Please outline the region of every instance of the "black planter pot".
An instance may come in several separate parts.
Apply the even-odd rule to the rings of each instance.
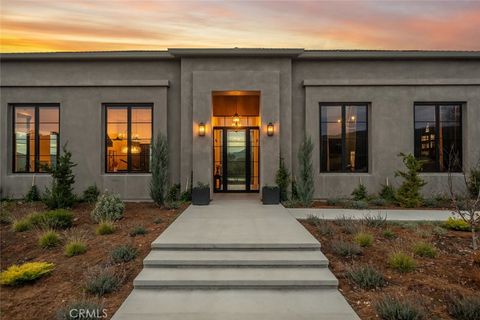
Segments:
[[[263,187],[262,190],[262,202],[264,205],[279,204],[280,200],[280,191],[278,187]]]
[[[208,205],[210,201],[210,188],[208,187],[204,187],[200,188],[195,186],[192,190],[192,204],[195,205]]]

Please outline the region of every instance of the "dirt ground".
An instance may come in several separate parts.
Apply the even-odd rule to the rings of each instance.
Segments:
[[[185,208],[174,210],[168,210],[160,209],[152,203],[127,203],[123,218],[115,224],[117,228],[114,234],[100,236],[95,234],[95,225],[89,217],[93,205],[79,204],[73,210],[75,216],[74,221],[74,227],[85,232],[86,236],[87,252],[79,256],[65,257],[63,244],[51,249],[43,249],[38,246],[38,231],[16,232],[11,231],[11,225],[1,225],[0,232],[1,271],[11,265],[34,261],[43,261],[55,263],[55,270],[50,274],[32,283],[17,287],[1,286],[0,291],[0,319],[54,319],[57,311],[76,298],[93,298],[93,296],[84,293],[82,282],[85,272],[90,267],[96,265],[105,265],[109,263],[111,250],[116,247],[123,244],[132,244],[138,251],[138,256],[131,262],[114,265],[116,271],[125,272],[125,278],[122,285],[118,291],[107,294],[99,299],[106,309],[109,319],[115,312],[133,288],[133,280],[142,268],[143,258],[150,252],[150,243],[165,230]],[[40,202],[35,204],[16,204],[11,212],[18,218],[33,212],[46,210]],[[146,228],[147,234],[134,237],[129,236],[129,231],[136,226],[142,226]],[[162,218],[162,222],[158,222],[158,218]]]
[[[383,228],[377,228],[363,227],[374,236],[374,244],[370,247],[364,248],[361,255],[351,258],[340,257],[332,251],[332,240],[352,241],[353,235],[347,234],[343,228],[331,221],[325,221],[333,231],[333,235],[321,236],[317,228],[304,220],[300,220],[304,226],[322,245],[322,251],[328,258],[330,262],[330,268],[339,280],[339,288],[350,304],[362,319],[378,319],[374,306],[376,302],[385,294],[412,299],[424,306],[429,319],[451,319],[448,313],[447,306],[451,298],[463,295],[478,295],[480,291],[480,263],[475,256],[470,246],[471,240],[469,232],[448,231],[447,235],[439,236],[432,234],[433,225],[404,226],[387,225],[396,234],[396,238],[388,239],[383,236]],[[431,242],[438,250],[438,256],[434,258],[425,258],[415,257],[417,268],[412,272],[403,274],[390,268],[387,262],[388,255],[395,250],[403,250],[407,252],[412,252],[412,245],[417,241]],[[369,264],[373,266],[383,274],[387,281],[387,285],[382,288],[371,290],[364,290],[351,283],[345,276],[346,270],[351,266]]]

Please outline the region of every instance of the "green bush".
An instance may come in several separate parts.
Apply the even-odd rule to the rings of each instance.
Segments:
[[[382,198],[375,198],[369,201],[369,203],[370,205],[379,207],[383,207],[387,205],[388,205],[388,201]]]
[[[154,140],[152,145],[151,168],[150,193],[150,196],[154,203],[160,206],[164,205],[167,190],[169,181],[169,171],[168,154],[169,156],[168,147],[168,143],[167,138],[162,134],[160,132]]]
[[[41,199],[40,194],[36,185],[32,185],[30,189],[26,195],[25,196],[25,201],[29,202],[33,202],[40,201]]]
[[[52,178],[51,189],[47,188],[43,200],[46,205],[51,209],[64,208],[69,208],[75,203],[76,198],[73,192],[73,185],[75,181],[75,177],[71,169],[77,165],[71,161],[72,154],[66,149],[66,144],[63,147],[63,152],[59,157],[55,166],[51,167],[45,167],[46,171],[51,174]]]
[[[129,233],[129,235],[132,237],[134,237],[138,235],[144,235],[148,232],[147,231],[144,226],[135,226]]]
[[[340,198],[330,198],[325,202],[330,206],[343,206],[345,200]]]
[[[123,245],[114,249],[111,254],[112,261],[116,262],[114,263],[128,262],[134,259],[137,255],[137,249],[130,245]]]
[[[470,194],[472,198],[476,198],[478,195],[480,191],[480,167],[478,164],[476,167],[471,169],[469,173],[468,180],[468,187]]]
[[[97,187],[96,185],[92,185],[83,191],[82,199],[84,202],[92,204],[96,202],[100,194],[100,192]]]
[[[337,217],[334,221],[335,224],[339,226],[343,229],[345,233],[350,234],[355,234],[359,232],[361,228],[362,227],[360,222],[349,217],[342,215],[344,216]]]
[[[450,230],[463,231],[471,231],[468,223],[462,219],[458,218],[459,219],[452,218],[454,217],[449,217],[447,221],[443,223],[443,227]]]
[[[438,226],[437,226],[432,229],[432,233],[437,236],[445,236],[448,232],[445,228]]]
[[[22,284],[26,282],[30,282],[35,280],[47,274],[51,273],[54,269],[54,264],[45,262],[31,262],[20,265],[13,265],[9,267],[5,270],[0,273],[0,284],[13,286]]]
[[[313,167],[312,160],[313,144],[310,137],[305,137],[298,151],[299,173],[298,179],[296,179],[296,188],[298,199],[304,207],[308,207],[311,205],[314,192]]]
[[[388,262],[390,267],[398,271],[403,272],[403,273],[412,271],[415,269],[416,265],[415,261],[411,255],[409,255],[402,251],[398,251],[391,254],[390,254]]]
[[[366,186],[361,183],[353,190],[354,191],[350,194],[352,195],[354,201],[362,201],[367,200],[368,195],[367,192]]]
[[[383,236],[388,239],[392,239],[396,238],[396,234],[390,229],[385,229],[383,232]]]
[[[283,201],[287,201],[288,199],[288,187],[290,183],[290,173],[285,165],[284,160],[283,158],[280,158],[279,165],[279,167],[276,173],[276,176],[275,181],[280,191],[280,200]]]
[[[366,201],[362,200],[355,201],[355,200],[353,201],[348,201],[344,202],[344,205],[346,208],[355,209],[361,210],[368,209],[368,204]]]
[[[331,226],[327,221],[322,220],[321,223],[317,224],[317,229],[320,235],[325,236],[330,236],[334,234],[334,231]]]
[[[40,213],[35,213],[29,216],[30,221],[34,226],[43,228],[60,229],[65,229],[70,228],[73,224],[73,219],[74,215],[71,211],[64,209],[58,209]]]
[[[321,223],[322,219],[318,218],[317,216],[313,214],[309,214],[306,219],[306,222],[311,225],[316,226]]]
[[[169,189],[166,196],[165,201],[167,203],[177,202],[179,201],[180,193],[180,184],[173,184]]]
[[[40,236],[38,242],[40,247],[45,248],[51,248],[57,246],[60,242],[60,236],[55,230],[51,229],[43,232]]]
[[[435,198],[426,198],[423,200],[423,204],[425,207],[432,208],[436,208],[440,207],[440,205],[439,201]]]
[[[363,220],[368,227],[377,228],[382,228],[386,226],[387,224],[387,218],[386,216],[382,216],[380,213],[376,215],[371,215],[369,214],[365,215]]]
[[[357,244],[352,242],[348,242],[341,240],[333,240],[331,244],[332,249],[334,253],[340,256],[345,257],[350,257],[361,254],[363,252],[362,251],[361,247]]]
[[[183,191],[180,195],[180,202],[187,203],[185,202],[190,202],[192,198],[191,195],[191,190],[185,190],[187,191]]]
[[[369,233],[364,232],[360,232],[355,235],[354,240],[356,243],[362,247],[368,247],[372,245],[373,241],[373,235]]]
[[[448,310],[452,317],[459,320],[480,320],[480,295],[475,296],[471,296],[456,298],[454,297],[450,298],[451,301],[448,306]]]
[[[114,194],[107,191],[100,196],[91,214],[91,218],[96,222],[104,221],[107,220],[114,221],[118,220],[122,218],[125,206],[118,194]]]
[[[164,222],[164,220],[163,219],[159,217],[160,218],[156,218],[154,221],[155,224],[160,224]]]
[[[97,320],[104,319],[104,310],[105,310],[103,305],[93,300],[82,299],[80,300],[75,300],[69,303],[64,307],[57,311],[56,316],[56,320]],[[80,316],[78,310],[85,310]]]
[[[89,293],[94,294],[98,296],[102,296],[107,293],[113,292],[119,288],[124,278],[119,274],[115,272],[113,268],[108,266],[104,267],[99,266],[95,266],[87,270],[84,284],[85,290]]]
[[[394,187],[391,185],[382,185],[382,188],[379,194],[380,197],[385,200],[389,202],[395,202],[396,199],[395,194],[396,196],[396,191]]]
[[[432,244],[424,242],[418,242],[414,244],[413,249],[414,254],[421,257],[435,258],[437,255],[437,251],[435,247]]]
[[[385,296],[375,304],[375,308],[380,318],[384,320],[420,320],[425,318],[425,312],[423,308],[416,303],[402,297],[400,299],[389,296]]]
[[[422,170],[423,165],[424,161],[418,160],[411,154],[406,155],[400,152],[399,156],[401,156],[404,164],[407,170],[403,171],[397,170],[394,175],[403,178],[403,182],[396,194],[396,199],[402,207],[406,207],[411,208],[416,207],[420,207],[423,201],[423,197],[422,197],[420,192],[422,188],[426,183],[423,179],[420,178],[419,174]]]
[[[33,226],[29,218],[30,217],[25,217],[25,218],[14,220],[12,224],[12,230],[16,232],[22,232],[30,230]]]
[[[70,230],[70,231],[67,236],[67,241],[65,247],[65,255],[69,257],[75,256],[78,255],[83,254],[87,251],[87,247],[85,243],[83,234],[80,231],[76,230]]]
[[[374,267],[366,265],[366,266],[355,267],[347,270],[346,275],[348,279],[357,285],[361,288],[366,290],[378,288],[384,286],[386,282],[384,276],[378,271]]]
[[[100,221],[95,231],[97,235],[106,235],[114,233],[115,229],[115,223],[109,220],[102,220],[104,221]]]

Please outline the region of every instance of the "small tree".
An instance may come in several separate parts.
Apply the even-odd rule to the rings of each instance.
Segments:
[[[163,134],[159,133],[153,144],[152,149],[151,174],[152,173],[150,184],[150,195],[152,199],[156,204],[160,206],[164,205],[165,201],[165,196],[168,189],[168,178],[169,174],[168,169],[168,143],[166,138]]]
[[[395,176],[398,176],[404,179],[404,180],[397,192],[396,197],[397,200],[401,206],[410,208],[422,206],[423,198],[420,192],[422,187],[427,184],[424,180],[419,177],[419,172],[421,172],[423,165],[423,161],[416,159],[412,154],[408,154],[400,153],[399,156],[403,158],[402,160],[407,170],[403,171],[398,170],[395,172]]]
[[[353,200],[358,201],[366,200],[368,196],[367,189],[365,185],[360,182],[358,186],[353,190],[351,194],[353,198]]]
[[[296,186],[297,188],[298,198],[302,205],[306,207],[310,206],[312,201],[314,190],[313,171],[312,158],[313,145],[310,137],[305,137],[304,140],[300,146],[298,153],[299,169],[299,175]]]
[[[276,174],[276,184],[278,185],[280,192],[280,200],[283,201],[287,201],[288,199],[288,187],[290,183],[290,173],[286,167],[284,161],[284,159],[280,157],[280,160],[279,167]]]
[[[62,148],[62,152],[56,164],[52,166],[44,166],[45,170],[52,175],[51,189],[46,188],[45,195],[43,199],[45,203],[50,209],[63,208],[69,208],[75,203],[76,198],[73,192],[73,185],[75,181],[75,177],[72,170],[77,164],[71,160],[72,154],[67,149],[67,143]]]
[[[448,186],[450,197],[452,202],[453,210],[452,214],[457,217],[458,217],[467,223],[471,232],[473,249],[475,250],[479,249],[478,242],[477,230],[480,226],[480,189],[474,190],[472,187],[472,181],[478,181],[476,175],[478,171],[478,165],[470,170],[468,175],[466,170],[462,169],[461,172],[463,184],[463,193],[455,193],[453,183],[453,179],[452,168],[461,168],[461,163],[457,154],[450,152],[449,159]],[[475,195],[472,191],[476,192]]]

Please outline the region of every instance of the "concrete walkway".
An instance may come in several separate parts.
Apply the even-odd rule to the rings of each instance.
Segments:
[[[423,209],[419,210],[399,209],[375,209],[359,210],[349,209],[327,208],[287,208],[291,215],[297,219],[304,219],[311,215],[313,215],[323,219],[332,220],[343,216],[354,219],[362,219],[366,216],[378,216],[387,217],[388,220],[399,221],[444,221],[453,216],[452,215],[450,210],[431,210]]]
[[[227,320],[240,319],[346,319],[359,319],[355,313],[337,289],[338,281],[328,268],[328,260],[320,250],[320,244],[281,205],[263,206],[256,197],[234,196],[216,199],[208,206],[191,206],[159,237],[152,244],[153,251],[144,259],[144,268],[134,281],[134,289],[112,319],[117,320],[131,319],[148,320],[158,319],[207,320],[223,319]]]

